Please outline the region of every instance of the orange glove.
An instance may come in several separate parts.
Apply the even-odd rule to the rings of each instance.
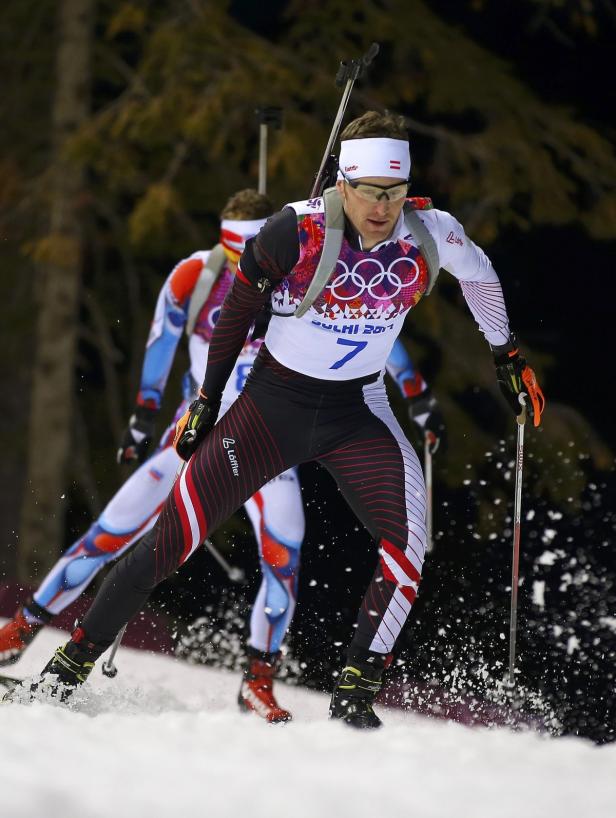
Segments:
[[[501,347],[493,348],[498,383],[502,393],[517,417],[522,411],[522,406],[519,400],[520,394],[524,393],[528,399],[525,403],[529,416],[533,421],[535,427],[540,426],[541,416],[545,407],[545,399],[534,372],[528,365],[525,359],[520,355],[515,336],[512,334],[510,343]]]

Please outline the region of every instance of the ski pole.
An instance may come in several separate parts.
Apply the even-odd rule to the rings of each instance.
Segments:
[[[426,548],[427,552],[431,552],[433,547],[433,538],[432,534],[433,528],[432,520],[433,512],[432,485],[433,485],[432,474],[432,449],[435,439],[433,433],[426,431],[424,437],[424,472],[426,488]]]
[[[220,552],[207,537],[202,543],[210,552],[226,573],[231,581],[238,584],[247,584],[244,571],[239,567],[230,565]],[[178,469],[175,480],[179,480],[189,461],[186,461],[181,463]],[[196,430],[190,430],[186,435],[196,436]]]
[[[321,195],[330,172],[335,164],[337,170],[337,160],[332,155],[332,150],[338,135],[355,80],[364,74],[374,58],[378,54],[380,47],[378,43],[373,42],[367,52],[359,60],[353,60],[349,63],[341,61],[336,77],[336,86],[345,86],[339,106],[325,150],[309,196],[311,199]]]
[[[259,163],[258,186],[258,193],[266,195],[267,179],[267,162],[268,140],[268,126],[279,129],[282,123],[282,109],[278,107],[268,106],[267,107],[259,108],[255,111],[259,124]]]
[[[514,510],[513,545],[511,592],[510,635],[509,658],[509,684],[512,688],[515,684],[515,676],[514,678],[517,625],[517,608],[519,573],[520,536],[521,528],[521,498],[523,471],[523,458],[524,432],[526,417],[525,393],[520,393],[519,400],[523,410],[517,417],[517,441]]]
[[[112,645],[108,660],[101,666],[102,673],[109,678],[113,678],[118,674],[118,669],[114,662],[114,658],[122,640],[128,624],[127,622],[118,633]],[[177,470],[174,480],[174,484],[180,477],[187,465],[187,461],[182,461]],[[186,434],[196,435],[196,433],[192,430]]]
[[[240,584],[246,584],[245,573],[241,568],[229,564],[218,550],[208,538],[203,541],[203,545],[207,548],[224,570],[231,581]],[[188,461],[181,463],[178,469],[175,480],[177,481],[181,476],[183,472],[188,465]],[[185,433],[196,435],[196,431],[192,430],[191,432]]]
[[[101,667],[102,673],[109,678],[113,678],[118,674],[118,669],[114,663],[114,657],[119,647],[127,627],[127,622],[118,633],[112,645],[109,656],[106,662],[105,661]]]
[[[217,548],[213,544],[207,537],[204,541],[205,546],[220,565],[226,573],[230,580],[235,583],[243,585],[247,584],[244,570],[238,567],[230,565]]]
[[[232,582],[243,585],[246,584],[245,574],[243,570],[236,566],[231,566],[214,546],[209,539],[205,539],[204,544],[223,568]],[[109,678],[116,678],[118,669],[114,662],[114,659],[127,627],[126,623],[118,633],[112,645],[109,657],[103,664],[101,668],[102,673]]]

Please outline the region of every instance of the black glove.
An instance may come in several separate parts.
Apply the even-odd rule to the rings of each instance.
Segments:
[[[220,407],[220,402],[212,403],[200,392],[199,397],[191,403],[188,409],[176,424],[176,430],[173,444],[178,454],[183,460],[188,461],[203,439],[215,425]]]
[[[148,449],[155,433],[155,418],[158,413],[158,409],[138,405],[130,419],[117,453],[117,462],[126,464],[135,461],[143,463],[146,458]]]
[[[446,431],[444,419],[437,401],[430,389],[426,388],[422,393],[408,399],[408,407],[409,417],[418,428],[423,438],[427,436],[432,454],[440,448],[443,452],[446,448]]]
[[[524,405],[536,428],[540,425],[542,413],[545,407],[545,399],[541,389],[538,385],[534,371],[529,367],[525,359],[519,353],[516,336],[512,334],[508,343],[501,346],[492,347],[496,369],[497,380],[500,390],[516,416],[522,415]],[[520,401],[520,394],[526,395],[527,399],[523,405]]]

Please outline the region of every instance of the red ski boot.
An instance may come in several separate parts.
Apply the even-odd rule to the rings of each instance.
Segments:
[[[247,712],[252,711],[270,723],[282,723],[290,721],[292,717],[291,713],[278,705],[273,693],[273,681],[279,661],[280,653],[271,653],[261,652],[249,647],[248,652],[248,663],[246,667],[238,696],[238,703],[241,710]]]
[[[20,606],[13,618],[0,628],[0,666],[10,665],[18,661],[22,654],[37,634],[51,618],[47,611],[34,603],[32,607],[37,608],[34,612],[37,617],[44,618],[45,622],[29,622],[24,615],[24,608]]]

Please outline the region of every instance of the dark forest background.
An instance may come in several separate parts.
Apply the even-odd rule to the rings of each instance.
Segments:
[[[616,6],[608,0],[388,0],[254,3],[195,0],[19,0],[0,8],[2,91],[0,102],[0,385],[2,394],[0,484],[0,579],[33,585],[101,509],[126,476],[113,458],[136,393],[145,340],[159,286],[176,260],[217,241],[218,213],[228,195],[257,181],[258,106],[282,106],[284,127],[270,135],[268,191],[278,206],[307,196],[339,100],[334,78],[340,58],[356,58],[375,40],[382,48],[369,76],[355,87],[346,121],[368,108],[391,109],[407,117],[413,157],[413,192],[454,213],[490,256],[501,278],[512,322],[549,400],[542,430],[528,429],[523,515],[520,621],[520,682],[556,712],[562,729],[610,741],[616,721],[613,668],[616,645],[613,383],[614,252],[616,248],[616,176],[613,64]],[[514,424],[496,389],[490,352],[471,319],[455,282],[443,274],[438,289],[408,320],[403,337],[441,402],[449,429],[449,449],[435,458],[435,543],[412,620],[401,640],[399,673],[484,693],[507,661]],[[298,610],[289,645],[304,664],[304,680],[325,687],[348,635],[375,556],[368,539],[337,501],[335,485],[314,466],[301,471],[309,519]],[[197,555],[152,601],[183,623],[233,595],[206,553]],[[241,513],[214,537],[220,548],[250,572],[255,590],[255,548]],[[186,353],[180,353],[168,387],[160,431],[176,406]],[[406,409],[392,390],[392,402],[404,421]]]

